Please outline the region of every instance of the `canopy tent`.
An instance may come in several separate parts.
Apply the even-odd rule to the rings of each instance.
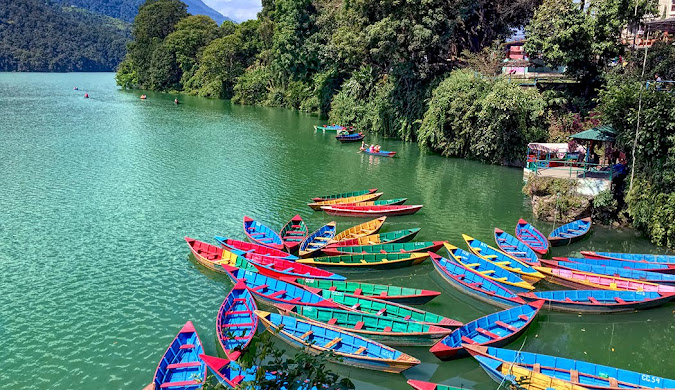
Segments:
[[[613,142],[616,137],[616,131],[610,126],[605,125],[592,128],[570,136],[570,138],[580,140],[586,140],[604,142]]]
[[[528,143],[528,149],[532,152],[551,153],[549,154],[558,155],[561,159],[567,153],[585,152],[585,148],[580,145],[574,145],[574,150],[570,150],[568,143]]]

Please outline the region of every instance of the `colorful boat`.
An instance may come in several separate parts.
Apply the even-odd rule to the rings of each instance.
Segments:
[[[558,246],[569,245],[569,244],[580,240],[586,236],[590,231],[590,229],[592,224],[590,216],[561,226],[555,229],[548,235],[548,240],[551,246]]]
[[[360,148],[360,151],[367,154],[379,156],[388,157],[393,157],[395,156],[397,152],[393,151],[388,151],[382,150],[375,152],[368,148]]]
[[[299,259],[297,262],[314,266],[323,267],[348,267],[356,269],[368,268],[387,269],[400,268],[420,264],[430,256],[425,253],[387,253],[383,254],[362,254],[344,255]]]
[[[360,297],[344,294],[336,291],[322,290],[320,294],[323,298],[328,299],[344,308],[377,315],[386,318],[396,318],[408,321],[412,321],[430,325],[436,325],[446,327],[455,328],[462,325],[462,322],[419,309],[379,299],[368,297]]]
[[[620,260],[655,263],[666,264],[671,264],[675,265],[675,256],[671,255],[638,254],[627,253],[607,252],[581,251],[582,256],[593,259],[605,259]]]
[[[331,221],[310,234],[299,244],[299,254],[302,259],[317,254],[332,240],[336,233],[336,225],[335,221]]]
[[[504,308],[508,308],[526,303],[523,299],[519,297],[502,285],[488,278],[474,270],[466,267],[454,261],[447,259],[435,254],[430,254],[435,269],[449,284],[457,289],[482,301]]]
[[[216,332],[219,343],[225,354],[231,360],[236,360],[244,349],[248,346],[252,338],[256,334],[258,323],[258,319],[253,312],[258,309],[253,297],[244,283],[240,281],[237,283],[226,297],[219,310],[216,321]]]
[[[336,199],[341,198],[345,198],[369,194],[377,192],[377,188],[372,188],[372,189],[357,191],[347,192],[329,195],[325,195],[311,198],[314,202],[318,202],[326,200]]]
[[[545,236],[531,224],[521,218],[516,225],[515,232],[516,237],[534,251],[540,255],[544,255],[548,252],[549,246],[549,242]]]
[[[518,294],[520,297],[529,302],[539,300],[545,300],[544,309],[566,312],[599,314],[631,311],[652,308],[665,304],[675,297],[675,293],[642,292],[630,291],[588,290],[560,290],[556,291],[538,291]]]
[[[354,133],[356,134],[337,135],[335,138],[342,143],[357,142],[364,139],[366,134],[362,133]]]
[[[284,315],[296,317],[308,322],[331,326],[390,346],[430,346],[450,334],[452,329],[393,318],[385,318],[377,315],[339,309],[304,306],[277,305],[279,312]]]
[[[170,345],[160,360],[155,373],[153,381],[154,389],[191,390],[201,389],[206,378],[207,372],[206,364],[198,357],[203,351],[202,343],[191,321],[188,321],[182,328]]]
[[[226,388],[232,388],[230,389],[240,388],[240,385],[245,382],[254,382],[258,379],[257,374],[258,368],[254,366],[247,369],[244,369],[234,361],[217,357],[201,354],[199,357],[214,375],[220,384],[221,384]],[[275,377],[271,374],[266,372],[266,379],[272,379]],[[254,387],[252,388],[258,390],[260,387]]]
[[[458,328],[446,337],[433,346],[430,350],[436,357],[442,360],[450,360],[468,356],[468,352],[463,348],[462,344],[500,346],[505,346],[520,336],[532,322],[544,303],[542,299],[529,304],[525,304],[511,308],[479,318]]]
[[[559,285],[576,289],[592,289],[615,290],[638,291],[668,293],[675,292],[675,286],[664,285],[644,282],[636,280],[597,274],[587,272],[562,269],[557,269],[545,267],[536,267],[539,271],[546,275],[546,280]]]
[[[271,305],[276,304],[283,304],[334,307],[338,307],[333,302],[293,284],[253,272],[240,269],[228,272],[228,274],[235,284],[242,280],[256,299],[263,303]]]
[[[467,268],[469,268],[498,283],[515,293],[533,290],[534,288],[531,284],[523,280],[515,274],[469,252],[465,251],[450,244],[446,243],[444,246],[449,255],[455,261]]]
[[[346,280],[345,277],[328,271],[307,265],[297,262],[276,258],[252,254],[247,254],[247,260],[263,275],[278,279],[287,277],[290,278],[309,278],[342,281]]]
[[[350,133],[355,131],[352,127],[348,127],[332,124],[334,125],[315,125],[314,128],[317,131],[331,132],[346,131],[350,132]]]
[[[520,261],[532,266],[536,266],[540,265],[538,257],[535,251],[534,251],[524,243],[521,241],[500,229],[496,228],[494,230],[495,241],[498,247],[504,252]]]
[[[306,238],[309,233],[307,226],[300,215],[295,215],[290,221],[283,226],[279,234],[283,242],[285,249],[290,252],[296,252],[300,243]]]
[[[670,285],[675,285],[675,275],[666,274],[654,272],[638,271],[636,270],[580,263],[566,261],[565,258],[555,258],[552,260],[542,260],[543,265],[553,268],[560,268],[593,273],[603,275],[616,276],[624,278],[638,280],[651,283]]]
[[[317,202],[308,203],[307,205],[311,208],[316,211],[321,211],[322,207],[327,206],[343,204],[351,204],[359,202],[363,202],[372,201],[379,199],[383,194],[382,192],[375,193],[362,195],[344,198],[333,199],[329,200],[324,200]]]
[[[424,205],[392,205],[370,206],[359,206],[344,204],[340,204],[338,205],[324,206],[320,207],[329,215],[355,217],[364,217],[395,216],[408,215],[413,214],[420,210]]]
[[[376,234],[358,238],[356,239],[352,239],[344,240],[339,243],[329,244],[326,248],[331,248],[345,246],[349,246],[372,245],[389,243],[408,242],[414,238],[421,229],[419,228],[415,228],[411,229],[407,229],[390,232]]]
[[[187,237],[185,239],[189,246],[192,253],[199,264],[216,272],[225,273],[235,268],[241,268],[252,271],[257,272],[255,267],[246,260],[245,258],[227,250],[204,242]]]
[[[370,206],[393,205],[400,205],[404,204],[407,200],[407,198],[394,198],[394,199],[370,201],[362,202],[351,203],[352,205],[361,206]]]
[[[579,385],[589,389],[613,390],[620,389],[675,389],[675,380],[625,370],[582,361],[577,361],[565,358],[492,347],[465,345],[466,348],[493,380],[502,383],[504,375],[496,368],[491,360],[497,360],[501,363],[511,364],[513,363],[539,373],[570,383]]]
[[[371,297],[396,303],[405,304],[421,305],[427,303],[434,298],[440,295],[441,292],[413,288],[367,283],[363,282],[304,279],[294,279],[293,283],[298,284],[319,295],[322,290],[334,291],[349,295],[360,297]]]
[[[467,235],[463,234],[462,236],[471,252],[481,258],[497,266],[516,274],[521,278],[527,282],[533,284],[544,278],[544,276],[533,268],[525,263],[518,260],[485,243]]]
[[[283,258],[291,261],[299,258],[281,250],[275,249],[269,247],[248,242],[242,241],[220,236],[215,236],[214,239],[224,248],[236,254],[241,255],[248,253],[254,253],[267,256]]]
[[[377,234],[386,220],[386,217],[381,217],[376,219],[351,227],[335,235],[335,237],[331,240],[329,244],[335,243],[339,243],[340,241],[352,239],[366,236],[370,235]]]
[[[447,242],[443,241],[428,241],[426,242],[418,242],[396,243],[372,245],[350,246],[343,246],[327,247],[322,250],[323,253],[330,256],[335,256],[345,254],[354,254],[358,253],[365,254],[396,253],[414,253],[419,252],[423,253],[430,252],[436,252]]]
[[[285,247],[282,239],[274,230],[259,222],[254,220],[247,216],[244,216],[243,223],[244,232],[249,240],[254,243],[264,246],[283,251]]]
[[[414,389],[417,390],[468,390],[465,388],[460,388],[439,384],[410,379],[406,382]]]
[[[395,349],[354,334],[331,327],[309,322],[293,317],[261,311],[255,312],[268,330],[293,347],[305,349],[310,353],[319,354],[325,351],[333,351],[339,359],[334,361],[336,363],[380,371],[399,373],[420,363],[420,361]]]
[[[588,264],[593,265],[606,266],[644,271],[655,272],[669,274],[675,274],[675,264],[669,264],[645,262],[625,260],[599,259],[593,258],[569,258],[568,256],[567,261]]]

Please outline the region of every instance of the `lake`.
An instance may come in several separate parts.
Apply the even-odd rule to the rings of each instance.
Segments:
[[[305,206],[312,196],[378,187],[386,199],[407,196],[409,204],[425,205],[416,215],[389,218],[382,231],[421,227],[417,240],[446,240],[463,248],[462,232],[492,244],[494,226],[512,232],[518,218],[533,219],[522,189],[522,170],[421,153],[417,144],[368,136],[366,140],[399,152],[394,159],[359,154],[357,144],[339,144],[332,134],[316,133],[311,126],[322,123],[317,117],[284,109],[232,105],[229,101],[180,96],[181,105],[173,105],[174,95],[147,92],[148,100],[139,100],[140,91],[120,91],[115,85],[113,74],[40,74],[0,73],[0,256],[1,278],[0,333],[4,344],[0,368],[0,382],[4,389],[139,389],[151,381],[158,360],[185,320],[193,320],[209,353],[216,354],[215,317],[230,284],[224,276],[210,272],[190,261],[184,235],[213,243],[214,234],[243,239],[242,218],[247,214],[277,229],[298,212],[314,230],[332,219]],[[508,347],[567,357],[675,378],[675,305],[642,312],[602,316],[542,312],[528,332]],[[478,389],[495,389],[495,385],[472,358],[441,363],[425,348],[399,348],[423,362],[400,376],[335,365],[330,368],[352,379],[359,389],[407,389],[406,379],[419,379]],[[443,293],[423,308],[465,322],[499,310],[455,291],[436,274],[430,261],[418,266],[385,272],[343,273],[351,279],[437,290]],[[554,250],[554,256],[576,256],[581,249],[663,253],[634,231],[596,226],[590,239]],[[364,221],[337,217],[339,230]],[[546,234],[553,225],[533,221]]]

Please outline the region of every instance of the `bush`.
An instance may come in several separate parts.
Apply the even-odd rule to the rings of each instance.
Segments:
[[[599,193],[593,200],[593,208],[592,217],[594,221],[607,225],[614,220],[616,220],[618,208],[618,202],[615,198],[613,192],[607,190]]]
[[[649,181],[644,179],[636,179],[633,190],[628,193],[626,200],[629,212],[633,220],[634,226],[646,233],[654,244],[675,248],[675,223],[675,193],[657,192]]]
[[[234,103],[251,105],[256,104],[262,104],[268,100],[268,95],[271,83],[272,74],[268,68],[263,66],[256,66],[249,69],[237,79],[237,81],[234,87],[234,95],[232,99]]]

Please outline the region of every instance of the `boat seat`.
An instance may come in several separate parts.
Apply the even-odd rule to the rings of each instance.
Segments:
[[[268,287],[270,287],[266,284],[262,284],[264,285],[257,286],[253,288],[251,288],[251,291],[256,291],[264,289]]]
[[[467,344],[478,344],[475,341],[465,336],[462,336],[461,338],[462,342],[466,343]]]
[[[614,298],[617,303],[622,303],[620,304],[627,303],[624,300],[619,297],[614,297]]]
[[[381,297],[387,297],[388,295],[387,291],[383,291],[378,295]]]
[[[335,338],[323,346],[323,347],[327,349],[332,347],[336,345],[338,343],[342,341],[342,339],[338,337]]]
[[[383,249],[381,249],[380,252],[382,254],[384,254],[389,253]],[[403,252],[403,250],[400,251]]]
[[[182,350],[185,349],[191,349],[195,348],[195,345],[193,344],[184,344],[182,345],[178,348]]]
[[[472,287],[481,287],[482,285],[482,283],[478,282],[473,282],[475,283],[470,283],[469,286]]]
[[[355,303],[357,304],[354,304],[351,308],[355,310],[358,310],[360,307],[360,303]]]
[[[277,291],[269,295],[271,297],[275,297],[275,298],[285,294],[288,292],[285,290],[279,290],[281,291]]]
[[[588,299],[591,303],[595,304],[599,304],[600,302],[595,299],[594,297],[590,296],[589,295]]]
[[[541,373],[541,365],[539,363],[535,363],[532,368],[532,371],[536,373]]]
[[[179,363],[169,364],[166,369],[173,369],[186,368],[199,366],[202,364],[199,362],[195,361],[193,362],[189,362]]]
[[[338,320],[336,318],[332,318],[326,322],[328,323],[326,324],[330,325],[334,325]]]
[[[479,327],[480,328],[476,328],[476,331],[479,333],[492,339],[496,339],[500,338],[500,336],[493,333],[484,329]]]
[[[470,263],[465,265],[467,266],[465,267],[472,268],[476,267],[480,265],[480,263]]]
[[[500,242],[504,242],[507,240],[504,238],[498,238],[497,240]]]
[[[392,327],[388,326],[386,326],[383,330],[384,332],[388,332],[392,331]]]
[[[355,325],[353,329],[357,330],[361,330],[365,324],[363,321],[358,321]]]
[[[229,311],[224,314],[227,315],[232,315],[247,314],[251,314],[251,312],[246,310],[242,310],[244,311]]]
[[[488,275],[497,272],[494,270],[486,270],[484,271],[480,271],[480,273],[484,275]]]
[[[287,268],[283,270],[280,271],[282,272],[289,273],[293,272],[294,268],[295,267],[290,267],[288,268]]]
[[[300,336],[300,339],[304,339],[303,340],[312,334],[314,333],[312,332],[314,331],[310,330],[304,333],[304,334]]]
[[[358,288],[354,290],[353,294],[356,295],[361,295],[362,293],[362,289],[360,288]]]
[[[574,301],[568,297],[565,297],[565,302],[568,302],[573,303]]]
[[[248,233],[252,236],[257,236],[264,235],[264,233],[262,232],[250,232]]]
[[[515,332],[518,330],[518,329],[504,322],[500,321],[496,321],[495,324],[510,331]]]
[[[498,258],[497,257],[497,255],[483,255],[483,257],[490,259]]]
[[[570,370],[570,382],[573,383],[579,383],[579,372],[576,370],[572,370],[574,369]]]
[[[240,327],[251,327],[255,324],[251,323],[239,323],[237,324],[225,324],[221,325],[221,328],[225,328]]]
[[[385,308],[383,308],[379,310],[379,311],[375,314],[379,316],[386,313],[387,309]]]
[[[328,291],[335,291],[337,290],[335,286],[330,286],[332,287],[328,288]]]
[[[292,299],[289,301],[295,303],[301,301],[302,298],[300,297],[296,297]]]
[[[160,385],[160,388],[165,389],[163,388],[180,387],[185,387],[201,385],[204,384],[200,381],[196,380],[190,380],[186,381],[168,382]]]
[[[411,316],[409,315],[407,315],[402,319],[407,321],[410,320],[411,320]]]
[[[608,380],[610,387],[614,388],[618,388],[619,387],[618,380],[612,377],[608,378]]]
[[[523,314],[519,315],[518,318],[522,320],[527,322],[528,321],[531,319],[527,316]]]
[[[456,276],[457,278],[462,279],[467,275],[465,274],[460,274]]]
[[[354,352],[354,355],[359,355],[364,352],[367,348],[368,347],[362,346]]]

